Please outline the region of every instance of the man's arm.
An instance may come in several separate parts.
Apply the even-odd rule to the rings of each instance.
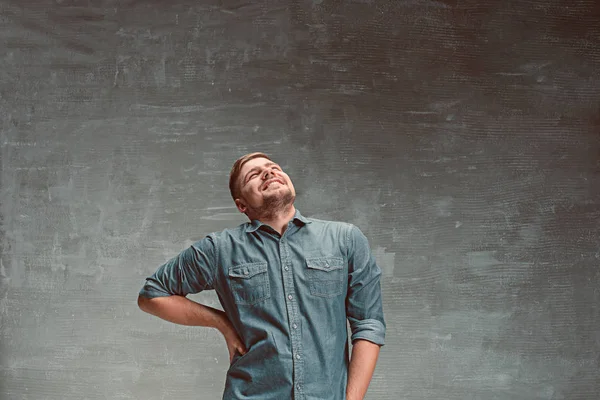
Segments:
[[[244,355],[246,350],[235,329],[223,311],[218,310],[198,303],[186,298],[188,294],[197,293],[205,290],[214,289],[214,272],[212,268],[216,262],[214,240],[209,236],[194,244],[164,264],[151,276],[147,279],[138,296],[138,305],[144,311],[167,321],[183,325],[212,327],[218,329],[225,337],[231,361],[236,351]]]
[[[346,394],[348,400],[362,400],[366,393],[373,374],[381,346],[385,343],[385,324],[382,305],[382,296],[380,284],[381,271],[372,255],[367,239],[357,227],[352,226],[347,235],[349,278],[348,294],[346,300],[346,312],[352,333],[351,341],[353,345],[348,375]]]
[[[229,322],[222,311],[195,302],[183,296],[174,295],[165,297],[147,298],[141,295],[138,298],[138,305],[140,309],[148,313],[170,322],[182,325],[212,327],[220,330],[224,329],[226,324]]]
[[[231,323],[223,311],[197,303],[183,296],[174,295],[165,297],[158,297],[150,299],[140,295],[138,298],[138,305],[140,309],[148,313],[170,322],[183,325],[194,326],[212,327],[219,330],[224,337],[226,341],[231,361],[236,351],[243,355],[246,351],[245,347],[240,339]]]
[[[366,393],[375,368],[380,349],[380,346],[369,341],[358,339],[353,345],[349,369],[348,382],[346,392],[346,400],[363,400]]]

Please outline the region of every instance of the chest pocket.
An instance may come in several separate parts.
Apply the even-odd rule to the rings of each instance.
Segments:
[[[312,295],[323,297],[334,297],[343,293],[345,281],[343,257],[316,257],[316,258],[306,258],[307,271],[309,282],[310,291]]]
[[[253,263],[242,264],[231,267],[228,272],[230,289],[236,304],[245,305],[253,305],[270,297],[270,286],[268,276],[267,262],[257,262]]]

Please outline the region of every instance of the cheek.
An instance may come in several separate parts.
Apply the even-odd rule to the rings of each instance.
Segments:
[[[248,184],[247,184],[242,192],[241,192],[243,197],[247,199],[249,199],[255,196],[258,189],[255,184],[250,183]]]
[[[259,187],[255,185],[251,185],[250,187],[249,185],[247,192],[247,196],[251,197],[256,194],[257,191],[259,191]]]

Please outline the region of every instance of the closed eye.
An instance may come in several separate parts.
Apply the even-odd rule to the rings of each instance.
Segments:
[[[245,179],[244,184],[248,182],[252,179],[260,174],[258,170],[258,167],[256,167],[252,169],[254,170],[250,172],[249,171],[249,175],[247,175]],[[282,172],[282,170],[278,165],[274,164],[270,164],[265,166],[262,168],[268,167],[266,168],[271,167],[271,169],[277,171]]]

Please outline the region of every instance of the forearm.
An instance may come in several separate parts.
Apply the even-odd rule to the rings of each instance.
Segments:
[[[212,327],[217,329],[222,332],[230,328],[230,323],[224,312],[208,306],[203,305],[181,296],[175,295],[166,297],[159,297],[150,299],[142,296],[138,296],[138,306],[144,311],[167,321],[183,325]]]
[[[346,400],[363,400],[366,393],[374,371],[380,350],[380,346],[369,341],[359,339],[353,344],[349,369],[348,382],[346,392]]]

